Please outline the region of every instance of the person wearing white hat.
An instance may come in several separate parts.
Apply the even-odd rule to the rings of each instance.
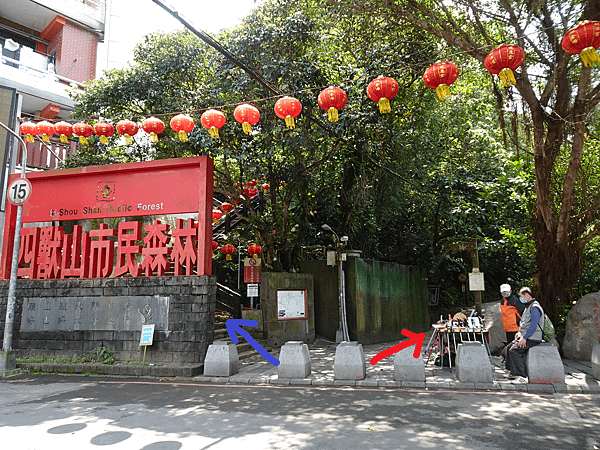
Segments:
[[[501,306],[500,304],[502,323],[507,337],[507,341],[509,344],[515,339],[515,335],[519,330],[520,321],[523,313],[526,308],[512,293],[511,285],[507,284],[501,284],[500,289],[502,297]]]

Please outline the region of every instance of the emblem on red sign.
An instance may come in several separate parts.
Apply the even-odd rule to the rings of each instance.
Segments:
[[[98,182],[97,201],[113,201],[115,193],[115,182],[113,181],[108,182],[104,181]]]

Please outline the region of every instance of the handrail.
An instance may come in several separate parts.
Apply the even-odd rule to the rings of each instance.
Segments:
[[[232,314],[233,318],[237,319],[241,318],[241,299],[242,295],[239,293],[217,282],[217,293],[221,292],[223,299],[217,298],[217,303],[219,303],[221,308],[228,312]],[[230,305],[224,301],[222,301],[226,299],[230,300]]]

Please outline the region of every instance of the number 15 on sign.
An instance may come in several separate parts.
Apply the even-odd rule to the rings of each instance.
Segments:
[[[32,188],[31,183],[25,178],[19,178],[10,183],[8,189],[7,198],[10,203],[17,206],[21,205],[27,201],[31,197]]]

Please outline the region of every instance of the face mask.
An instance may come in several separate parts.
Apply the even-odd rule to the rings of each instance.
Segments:
[[[502,292],[501,295],[506,298],[508,298],[510,296],[510,292]]]
[[[527,303],[527,299],[526,301],[523,297],[519,297],[520,302],[523,303]]]

